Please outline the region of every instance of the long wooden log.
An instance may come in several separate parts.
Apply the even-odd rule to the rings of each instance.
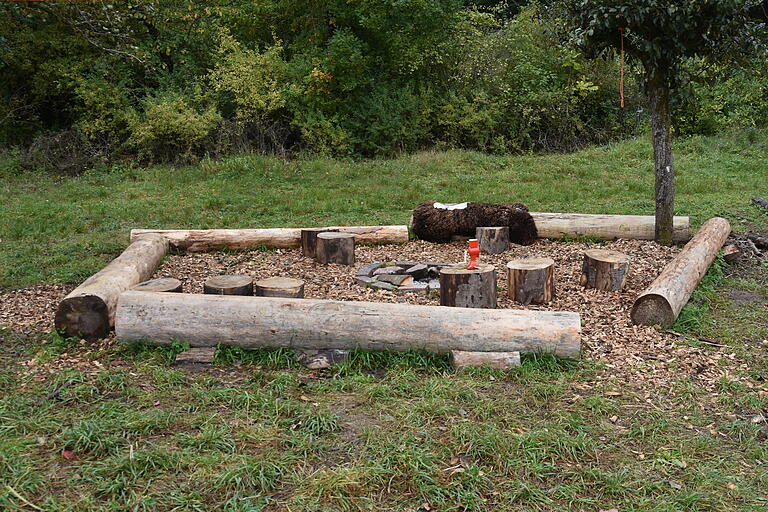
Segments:
[[[163,237],[155,234],[148,234],[136,238],[124,252],[103,269],[86,280],[62,300],[58,307],[55,317],[55,328],[69,337],[79,336],[89,340],[99,339],[106,336],[114,324],[115,307],[120,293],[150,278],[169,249],[169,241]]]
[[[531,212],[540,238],[585,237],[591,237],[605,239],[631,239],[654,240],[655,216],[623,215],[607,215]],[[673,241],[678,242],[684,242],[689,240],[689,218],[676,216],[674,220],[673,229]]]
[[[696,234],[678,255],[667,265],[649,287],[641,293],[635,301],[630,315],[634,324],[670,326],[675,322],[682,308],[686,304],[697,285],[706,272],[730,233],[731,227],[726,219],[716,217],[705,222]]]
[[[302,228],[267,228],[265,229],[221,229],[199,230],[167,230],[135,229],[131,230],[131,240],[148,233],[161,235],[167,238],[173,248],[190,252],[198,252],[214,250],[223,248],[236,249],[255,249],[260,247],[281,248],[299,247],[301,243],[301,234]],[[393,225],[391,226],[376,226],[328,227],[323,229],[355,234],[355,244],[386,244],[403,243],[408,241],[408,227],[404,225]]]
[[[167,345],[174,340],[184,340],[194,347],[215,346],[221,344],[252,348],[257,347],[312,349],[423,350],[442,353],[454,350],[494,352],[550,352],[563,357],[578,357],[580,350],[580,317],[578,313],[541,311],[456,308],[385,303],[351,302],[302,299],[175,294],[128,291],[122,294],[118,304],[115,327],[117,338],[122,341],[147,340]]]

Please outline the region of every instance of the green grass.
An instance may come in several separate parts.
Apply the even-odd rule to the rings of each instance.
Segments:
[[[424,200],[461,201],[524,201],[534,210],[597,213],[653,214],[653,163],[650,145],[645,138],[563,155],[533,156],[493,156],[467,151],[425,152],[392,160],[344,161],[320,158],[300,158],[293,160],[247,155],[176,168],[161,166],[144,169],[123,165],[75,178],[60,179],[38,173],[20,172],[14,160],[0,160],[0,241],[0,287],[19,287],[38,282],[79,282],[96,271],[125,247],[130,228],[167,228],[268,227],[343,224],[407,223],[410,208]],[[696,225],[715,215],[728,217],[736,227],[753,222],[760,214],[748,201],[763,189],[768,178],[768,132],[755,130],[722,137],[695,137],[675,143],[677,175],[677,213],[691,216]]]
[[[762,511],[768,508],[768,424],[753,419],[768,414],[768,313],[768,265],[730,265],[718,259],[675,325],[680,345],[692,345],[717,358],[724,375],[712,389],[686,374],[669,382],[644,385],[645,374],[637,374],[638,386],[619,389],[612,369],[596,362],[525,356],[522,366],[506,373],[486,368],[452,372],[445,356],[353,351],[349,360],[324,373],[297,367],[290,350],[247,350],[219,347],[213,371],[187,372],[171,366],[174,354],[185,347],[86,345],[51,334],[0,330],[0,511],[181,511],[541,511]],[[186,168],[121,169],[61,180],[31,173],[15,174],[12,162],[5,161],[0,219],[2,286],[15,287],[43,281],[79,281],[124,247],[129,227],[224,227],[406,222],[409,208],[423,199],[504,201],[522,199],[538,210],[631,213],[652,213],[651,153],[644,141],[633,141],[570,155],[499,157],[464,152],[428,153],[387,161],[279,160],[248,155]],[[737,228],[768,229],[768,215],[748,203],[751,196],[766,195],[768,133],[756,132],[721,138],[694,138],[677,143],[679,213],[691,215],[697,224],[714,214],[727,216]]]

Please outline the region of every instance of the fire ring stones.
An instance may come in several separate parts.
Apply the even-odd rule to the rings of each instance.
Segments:
[[[358,284],[376,289],[381,289],[400,292],[426,292],[440,289],[439,280],[440,269],[453,266],[455,264],[440,262],[375,262],[359,268],[356,273],[355,279]]]

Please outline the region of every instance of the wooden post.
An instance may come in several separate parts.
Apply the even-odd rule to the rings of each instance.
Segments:
[[[266,279],[260,280],[254,283],[254,296],[293,298],[304,298],[304,281],[297,279],[285,277],[271,277]]]
[[[332,263],[346,265],[353,265],[355,262],[355,240],[354,235],[346,233],[328,232],[317,234],[316,258],[319,263],[324,264]]]
[[[527,258],[510,261],[507,265],[508,271],[508,294],[511,299],[524,305],[548,303],[552,301],[555,295],[554,276],[554,260],[550,258]]]
[[[320,233],[329,232],[338,232],[338,229],[320,228],[305,228],[301,230],[301,241],[302,255],[311,258],[316,258],[317,235]]]
[[[490,254],[499,254],[505,252],[509,247],[509,227],[477,227],[475,238],[478,240],[481,253]]]
[[[133,290],[158,292],[181,293],[183,288],[180,280],[173,278],[159,278],[142,282],[130,288]]]
[[[439,277],[440,289],[440,302],[441,306],[473,308],[497,308],[497,293],[496,274],[494,265],[482,264],[477,270],[469,270],[461,266],[441,268]]]
[[[521,358],[519,352],[476,352],[452,350],[451,355],[452,366],[457,370],[462,368],[487,366],[496,369],[505,370],[521,365]]]
[[[116,317],[116,333],[119,341],[147,340],[168,344],[176,340],[185,340],[193,347],[231,345],[246,348],[278,348],[390,350],[420,350],[443,353],[453,350],[499,352],[547,352],[563,357],[579,357],[581,322],[578,313],[525,310],[453,308],[390,303],[355,302],[296,299],[180,294],[127,291],[120,295]]]
[[[718,250],[722,247],[730,233],[731,228],[727,220],[718,217],[706,221],[692,239],[676,257],[666,265],[660,274],[643,293],[638,296],[632,308],[631,317],[634,324],[670,326],[675,322],[682,308],[687,302],[699,282],[716,257]]]
[[[625,284],[629,266],[629,257],[622,253],[615,251],[600,249],[593,249],[584,251],[584,257],[581,280],[582,287],[593,288],[603,291],[618,291],[622,290]]]
[[[55,317],[55,328],[68,337],[80,336],[89,341],[106,337],[114,323],[115,308],[120,293],[141,282],[150,278],[169,248],[169,241],[162,236],[149,234],[135,239],[126,250],[103,269],[89,278],[64,298],[58,307]]]
[[[241,275],[223,275],[210,278],[204,282],[204,294],[221,295],[241,295],[248,296],[253,295],[253,279],[247,276]]]

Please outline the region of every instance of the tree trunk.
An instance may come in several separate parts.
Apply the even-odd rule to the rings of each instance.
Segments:
[[[499,254],[504,252],[509,249],[509,227],[478,227],[476,230],[476,239],[478,240],[481,253],[486,254]]]
[[[657,278],[636,299],[631,312],[631,319],[636,324],[670,326],[674,323],[683,307],[687,302],[697,285],[705,274],[729,235],[731,228],[727,220],[717,217],[705,222],[693,238],[671,262],[667,264]]]
[[[661,68],[652,72],[647,84],[651,114],[652,136],[655,164],[655,202],[656,206],[655,219],[655,240],[659,243],[665,245],[671,245],[673,241],[673,229],[675,182],[671,142],[671,126],[670,91],[667,81],[667,73],[666,68]]]
[[[80,336],[89,341],[105,337],[114,323],[115,308],[120,293],[129,288],[150,278],[169,249],[169,242],[161,236],[150,234],[136,238],[125,251],[102,270],[90,277],[63,299],[59,305],[55,317],[55,328],[68,337]]]
[[[539,238],[587,237],[589,238],[655,240],[655,216],[558,213],[531,212],[537,228]],[[678,242],[687,242],[690,238],[689,231],[690,217],[676,216],[673,220],[673,241]]]
[[[554,260],[550,258],[524,258],[510,261],[507,265],[508,273],[508,295],[511,299],[524,305],[535,304],[542,304],[551,302],[555,295],[554,276]]]
[[[581,322],[579,314],[570,312],[456,308],[404,304],[273,298],[180,294],[127,291],[120,295],[116,316],[116,336],[121,341],[148,340],[168,345],[175,340],[184,340],[194,347],[229,345],[251,348],[261,347],[276,348],[391,350],[401,351],[416,350],[444,353],[454,350],[501,352],[548,352],[563,357],[579,357]]]
[[[630,258],[626,255],[620,252],[602,249],[591,249],[584,252],[581,280],[581,285],[587,288],[592,288],[603,291],[619,291],[623,289],[625,285],[629,268]]]
[[[293,298],[304,298],[304,290],[305,284],[303,280],[286,277],[273,277],[260,280],[254,282],[254,296],[272,297]]]
[[[223,295],[228,295],[253,296],[253,279],[248,276],[240,275],[221,275],[210,278],[204,282],[204,294]]]
[[[452,350],[450,354],[452,364],[455,370],[470,367],[481,367],[485,366],[496,369],[505,370],[522,365],[521,364],[520,352],[475,352]]]
[[[316,260],[322,264],[329,264],[354,265],[355,261],[355,239],[354,234],[333,232],[325,232],[317,235],[315,254]]]

